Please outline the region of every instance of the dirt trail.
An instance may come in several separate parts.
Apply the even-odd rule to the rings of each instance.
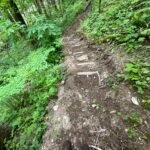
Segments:
[[[85,14],[78,17],[77,21],[68,31],[64,36],[64,47],[65,61],[64,63],[67,68],[67,73],[66,80],[59,85],[58,99],[55,104],[50,103],[49,110],[48,108],[49,113],[47,116],[47,121],[48,128],[43,138],[44,142],[41,150],[60,150],[62,145],[63,141],[70,139],[74,145],[76,149],[80,146],[80,144],[85,142],[89,144],[100,148],[103,150],[133,150],[135,149],[146,150],[146,143],[142,139],[130,140],[127,135],[126,130],[128,126],[124,122],[118,114],[123,111],[126,114],[133,111],[141,111],[145,116],[149,115],[143,111],[141,107],[133,104],[131,100],[136,97],[135,93],[130,90],[125,84],[120,84],[117,90],[111,88],[107,86],[106,82],[110,76],[120,69],[125,59],[123,57],[120,61],[120,57],[115,54],[110,54],[104,50],[108,47],[102,47],[94,45],[89,45],[87,41],[80,36],[76,34],[76,31],[79,26],[81,20]],[[145,124],[140,128],[149,128],[149,124],[145,120]]]

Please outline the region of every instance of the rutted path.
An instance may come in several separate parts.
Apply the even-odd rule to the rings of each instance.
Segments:
[[[54,106],[50,103],[49,113],[47,116],[47,120],[48,128],[43,138],[44,142],[41,150],[60,150],[62,145],[63,141],[70,139],[77,149],[80,145],[80,144],[85,142],[89,144],[100,148],[103,150],[126,150],[128,149],[133,150],[137,146],[144,150],[145,143],[142,139],[131,142],[128,138],[125,129],[127,128],[122,120],[117,115],[118,112],[124,112],[135,111],[138,109],[142,112],[142,108],[133,104],[131,100],[136,96],[130,89],[123,84],[119,86],[118,90],[114,90],[107,86],[106,82],[108,77],[112,75],[119,67],[117,63],[115,64],[118,58],[105,53],[100,47],[94,45],[90,47],[86,40],[77,35],[76,32],[77,27],[72,26],[64,37],[64,45],[65,63],[64,63],[67,68],[67,76],[65,81],[59,86],[58,99]],[[143,126],[145,127],[147,123],[147,128],[150,128],[147,122]],[[138,143],[134,145],[135,141]]]

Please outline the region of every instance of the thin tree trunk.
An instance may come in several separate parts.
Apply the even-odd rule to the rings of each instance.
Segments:
[[[43,0],[40,0],[41,7],[46,17],[47,16],[48,16],[45,6]]]
[[[99,13],[101,13],[101,6],[102,0],[99,0]]]
[[[16,22],[20,22],[21,24],[26,25],[25,21],[22,15],[19,10],[17,4],[13,1],[15,0],[9,0],[9,2],[13,16]]]
[[[15,22],[15,20],[9,9],[6,11],[8,12],[7,15],[9,19],[11,22]]]
[[[58,10],[57,5],[55,0],[51,0],[52,5],[53,5],[56,10],[57,12]]]
[[[42,14],[42,10],[41,6],[39,2],[39,0],[34,0],[35,6],[36,6],[39,13],[40,14]]]

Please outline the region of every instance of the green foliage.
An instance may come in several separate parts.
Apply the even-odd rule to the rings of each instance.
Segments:
[[[127,131],[128,137],[132,139],[135,138],[137,138],[139,135],[139,133],[137,132],[138,131],[133,128],[129,128]]]
[[[118,82],[117,78],[110,77],[106,80],[106,84],[110,87],[114,89],[116,89],[118,86],[119,80]]]
[[[55,95],[57,91],[57,83],[60,79],[60,70],[58,65],[54,65],[52,61],[47,62],[49,54],[57,53],[56,49],[52,47],[48,49],[44,48],[40,48],[35,51],[30,53],[29,56],[19,62],[18,61],[19,66],[8,69],[3,78],[6,83],[0,86],[0,122],[6,123],[10,124],[13,128],[12,137],[7,143],[8,149],[22,149],[26,150],[31,149],[38,149],[40,145],[41,141],[41,137],[45,129],[44,120],[44,116],[46,112],[45,108],[48,104],[49,98]]]
[[[8,8],[8,0],[1,0],[0,3],[0,9],[3,10]]]
[[[106,82],[109,87],[114,87],[115,84],[113,79],[111,78],[109,78]]]
[[[12,22],[8,20],[3,19],[1,20],[0,21],[0,30],[1,38],[1,42],[5,42],[3,43],[8,44],[15,45],[16,41],[20,38],[21,38],[21,32],[25,31],[24,30],[24,26],[19,24],[20,23],[12,23]]]
[[[62,49],[62,39],[60,38],[62,31],[69,25],[73,22],[73,20],[83,8],[85,1],[76,1],[76,2],[64,0],[60,5],[57,0],[55,8],[51,8],[52,4],[48,9],[51,7],[50,13],[52,14],[44,15],[43,10],[45,9],[41,7],[43,15],[39,15],[37,10],[35,13],[34,10],[31,6],[33,5],[33,1],[29,0],[21,1],[19,0],[15,2],[20,12],[17,12],[24,17],[27,24],[26,27],[20,24],[12,21],[12,18],[15,19],[15,9],[11,6],[8,6],[8,0],[2,0],[0,3],[0,9],[2,13],[2,18],[0,15],[0,33],[1,37],[0,42],[0,112],[0,124],[8,124],[12,129],[11,137],[5,142],[7,149],[16,150],[36,150],[40,149],[41,144],[42,140],[42,136],[46,128],[44,119],[46,112],[46,107],[53,96],[55,96],[57,92],[57,84],[62,77],[59,64],[62,58],[61,47]],[[10,8],[9,11],[10,12],[6,11],[8,7]],[[64,12],[61,11],[64,9]]]
[[[13,128],[12,133],[10,139],[6,143],[7,149],[20,150],[39,149],[42,141],[42,136],[46,128],[44,119],[46,112],[46,107],[51,98],[57,93],[57,82],[61,79],[61,75],[59,63],[62,58],[61,50],[62,44],[62,40],[60,39],[61,31],[60,27],[53,22],[48,20],[42,16],[40,17],[33,18],[33,22],[27,27],[25,27],[17,23],[13,23],[7,20],[0,20],[0,32],[1,36],[0,43],[0,69],[1,73],[0,78],[0,124],[8,124]]]
[[[150,8],[142,8],[144,9],[140,9],[136,11],[135,11],[132,17],[132,20],[135,25],[138,25],[143,27],[144,26],[149,26],[149,22],[147,21],[150,21],[150,16],[148,15],[150,12]]]
[[[98,13],[97,6],[98,0],[95,2],[95,6],[92,12],[89,16],[87,20],[83,23],[82,28],[86,35],[93,38],[99,42],[103,42],[114,41],[126,47],[127,52],[131,52],[136,49],[140,48],[142,43],[148,39],[149,35],[150,19],[149,12],[150,14],[150,9],[148,0],[144,0],[144,5],[142,1],[125,0],[127,1],[121,0],[117,0],[119,1],[113,0],[111,1],[107,0],[103,0],[102,3],[102,9],[101,13]]]
[[[124,71],[124,76],[125,80],[130,81],[134,88],[135,87],[138,91],[138,92],[142,94],[148,90],[150,85],[150,65],[147,63],[143,62],[139,60],[139,61],[127,63],[125,68]]]
[[[18,62],[20,66],[10,68],[7,72],[8,77],[7,80],[9,83],[1,87],[0,88],[0,101],[4,100],[2,99],[7,99],[7,97],[12,96],[10,95],[16,94],[21,91],[24,87],[24,84],[28,77],[32,74],[37,70],[40,71],[38,70],[44,69],[40,67],[42,66],[46,68],[47,67],[47,63],[46,60],[49,54],[55,50],[54,48],[44,49],[46,48],[41,48],[37,50],[36,51],[31,53],[27,58]],[[14,89],[9,91],[8,89]]]
[[[51,45],[55,46],[57,45],[56,41],[57,42],[59,37],[61,33],[60,27],[51,21],[47,20],[46,17],[42,16],[38,16],[40,17],[35,17],[34,19],[35,21],[29,26],[27,30],[28,36],[31,40],[32,41],[36,43],[37,43],[38,46],[45,46],[49,47]]]
[[[71,23],[72,24],[73,21],[78,14],[83,10],[85,3],[84,1],[80,0],[81,1],[78,0],[78,1],[71,5],[69,6],[71,7],[67,7],[66,10],[65,14],[62,19],[62,25],[65,30],[67,26],[68,27]]]
[[[135,112],[131,113],[125,116],[127,117],[124,118],[127,123],[135,127],[136,126],[141,125],[143,121],[143,120],[139,114]]]
[[[143,106],[144,106],[145,109],[150,110],[150,96],[146,96],[141,100],[143,101],[141,101]]]

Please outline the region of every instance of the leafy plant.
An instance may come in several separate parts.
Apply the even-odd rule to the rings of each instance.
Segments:
[[[148,39],[149,35],[149,26],[150,28],[149,19],[150,21],[149,13],[150,9],[149,8],[149,4],[148,0],[145,0],[143,5],[143,1],[139,1],[127,0],[126,1],[120,0],[119,1],[113,0],[111,1],[107,0],[103,0],[102,3],[102,9],[100,14],[98,11],[98,0],[94,1],[94,8],[93,10],[87,19],[83,22],[82,27],[84,33],[89,37],[91,37],[95,39],[95,41],[100,42],[106,42],[110,41],[112,42],[116,42],[121,45],[124,46],[127,52],[132,52],[136,49],[137,49],[141,48],[142,43],[146,41]],[[144,44],[142,48],[145,48]]]
[[[128,137],[132,139],[133,138],[137,138],[139,135],[137,131],[138,130],[136,130],[133,128],[128,128],[127,132],[128,136]]]
[[[21,65],[11,69],[6,73],[11,77],[7,78],[8,82],[0,86],[0,123],[7,123],[13,128],[12,135],[11,139],[6,143],[8,149],[22,149],[26,150],[31,149],[39,149],[41,142],[41,138],[44,131],[46,127],[44,123],[44,118],[46,111],[45,107],[48,106],[49,98],[55,95],[57,91],[57,83],[61,78],[60,69],[59,65],[56,65],[60,62],[55,60],[55,65],[53,61],[46,61],[50,58],[47,57],[52,53],[53,55],[56,51],[55,48],[52,47],[48,49],[43,48],[39,48],[38,50],[31,53],[27,58],[22,60],[18,63]],[[60,58],[56,57],[55,59]]]
[[[118,86],[118,80],[116,78],[110,77],[106,80],[106,84],[110,87],[114,89],[116,89]]]
[[[74,4],[70,5],[71,6],[66,8],[66,12],[64,16],[63,17],[61,23],[62,21],[62,28],[65,29],[67,28],[65,27],[67,27],[71,24],[72,24],[76,16],[83,10],[85,3],[85,1],[81,0],[77,0]]]
[[[39,149],[41,144],[41,139],[46,127],[44,123],[44,118],[46,111],[46,107],[49,101],[49,98],[55,95],[57,91],[57,83],[61,78],[59,63],[62,57],[61,50],[62,42],[60,39],[60,28],[53,23],[49,24],[45,24],[43,31],[41,26],[37,24],[35,30],[30,28],[31,26],[26,31],[31,31],[29,37],[34,40],[35,39],[41,42],[35,45],[38,47],[43,46],[33,51],[33,47],[29,41],[30,40],[26,40],[26,36],[18,41],[20,37],[20,30],[25,28],[18,24],[14,25],[15,24],[8,22],[3,22],[4,24],[0,26],[2,29],[6,28],[10,29],[10,33],[5,30],[1,30],[3,38],[3,42],[9,44],[8,49],[3,51],[0,53],[1,61],[4,65],[0,65],[0,69],[2,72],[0,78],[0,124],[7,123],[13,128],[12,133],[10,138],[6,143],[7,149],[22,149],[26,150],[31,149]],[[38,34],[42,34],[43,38],[38,36]],[[48,29],[50,32],[46,33]],[[6,61],[8,65],[5,64]],[[25,49],[30,48],[27,50]]]
[[[141,100],[142,104],[144,107],[145,108],[149,110],[150,110],[150,97],[148,97],[150,96],[146,97]]]
[[[13,23],[10,21],[6,19],[5,21],[5,19],[1,19],[0,22],[0,29],[1,39],[0,41],[5,44],[5,48],[7,44],[7,47],[15,45],[16,41],[21,37],[23,32],[24,32],[24,26],[19,24],[20,23]]]
[[[149,89],[150,81],[150,65],[147,63],[143,62],[139,60],[140,61],[135,62],[131,62],[126,64],[124,71],[124,76],[125,80],[130,81],[134,88],[135,87],[138,91],[139,93],[144,94],[142,93],[146,92],[147,89]]]
[[[60,36],[61,32],[60,27],[54,23],[46,19],[47,18],[43,16],[39,16],[34,19],[35,21],[29,26],[27,30],[28,36],[31,40],[32,42],[38,44],[36,45],[41,46],[48,47],[52,45],[55,46],[56,42]]]
[[[124,118],[126,122],[134,126],[134,127],[142,124],[143,120],[139,114],[135,112],[131,113],[125,116],[125,118]]]

